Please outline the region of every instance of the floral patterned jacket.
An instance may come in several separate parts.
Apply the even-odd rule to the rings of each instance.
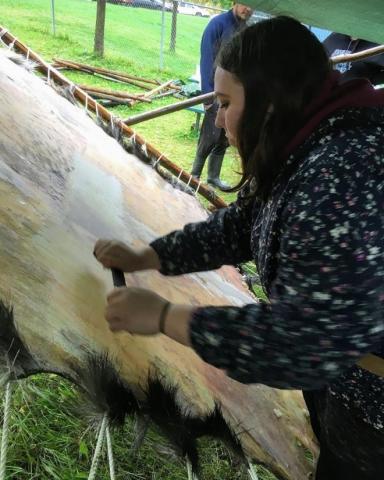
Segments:
[[[151,245],[160,256],[162,274],[171,275],[215,269],[224,264],[234,265],[254,259],[270,303],[258,303],[235,307],[202,307],[195,310],[191,326],[191,338],[194,349],[208,363],[226,370],[228,375],[243,383],[261,383],[278,388],[321,389],[327,385],[346,405],[358,403],[362,415],[367,422],[384,431],[384,380],[354,365],[359,357],[369,352],[384,356],[384,108],[378,107],[339,110],[321,122],[315,131],[289,157],[287,167],[276,183],[270,201],[262,203],[242,191],[234,204],[213,214],[204,222],[186,225],[184,229],[155,240]]]

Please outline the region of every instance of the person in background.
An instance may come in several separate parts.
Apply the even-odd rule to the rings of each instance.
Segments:
[[[344,74],[345,81],[356,78],[368,78],[373,85],[377,85],[384,84],[384,53],[353,62],[347,62],[336,64],[335,68]],[[323,44],[327,51],[330,57],[335,56],[356,53],[378,46],[378,44],[368,41],[351,37],[340,33],[332,33],[324,40]]]
[[[313,428],[321,445],[315,480],[378,480],[384,477],[384,378],[381,373],[384,360],[384,90],[374,88],[366,78],[344,82],[340,72],[333,71],[324,47],[306,27],[290,17],[275,17],[244,29],[227,43],[218,56],[215,78],[215,92],[219,105],[216,125],[225,129],[229,142],[239,150],[242,163],[242,177],[237,187],[239,194],[236,202],[211,214],[206,221],[190,224],[155,240],[141,250],[116,241],[98,240],[94,253],[103,266],[119,268],[127,272],[151,269],[173,276],[255,261],[268,302],[252,303],[241,306],[201,306],[171,303],[154,292],[133,287],[115,289],[108,297],[106,318],[112,331],[125,330],[133,334],[154,335],[161,333],[195,350],[204,361],[226,371],[229,376],[243,383],[260,383],[280,389],[302,389]],[[379,367],[375,371],[356,364],[369,353]]]
[[[229,11],[219,14],[211,19],[204,31],[201,42],[200,72],[201,80],[201,93],[205,94],[214,91],[214,80],[215,60],[220,47],[237,31],[245,26],[246,22],[253,12],[250,8],[239,3],[234,3],[233,7]],[[205,113],[200,132],[197,149],[191,173],[195,177],[200,178],[203,168],[208,157],[208,169],[207,182],[223,191],[229,190],[231,187],[220,179],[220,174],[225,152],[228,146],[228,142],[223,129],[215,127],[215,120],[217,112],[217,105],[213,102],[204,105]]]

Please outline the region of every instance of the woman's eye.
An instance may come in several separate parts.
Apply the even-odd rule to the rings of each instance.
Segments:
[[[223,103],[219,104],[219,106],[220,109],[224,108],[224,109],[228,107],[228,103]]]

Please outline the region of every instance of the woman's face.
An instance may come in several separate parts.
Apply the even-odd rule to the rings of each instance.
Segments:
[[[219,107],[215,123],[218,128],[224,128],[227,137],[230,144],[236,147],[237,145],[237,133],[238,125],[244,109],[245,100],[243,87],[233,74],[217,66],[215,73],[215,94]]]

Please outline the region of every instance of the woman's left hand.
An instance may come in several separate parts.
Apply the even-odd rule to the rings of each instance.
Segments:
[[[151,335],[159,333],[159,321],[161,312],[167,300],[151,291],[140,288],[132,287],[120,287],[113,290],[107,297],[107,306],[105,316],[111,330],[116,331],[124,330],[134,334]]]

